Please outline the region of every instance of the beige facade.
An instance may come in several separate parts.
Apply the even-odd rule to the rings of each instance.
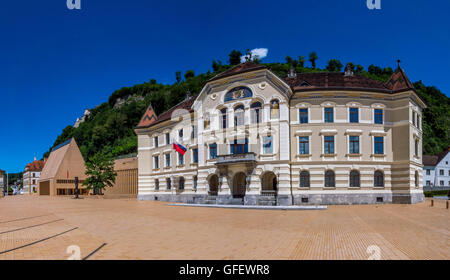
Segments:
[[[114,169],[117,174],[115,181],[114,187],[107,187],[103,192],[106,197],[121,197],[119,198],[128,197],[137,197],[138,189],[138,162],[137,157],[130,157],[128,158],[116,159],[114,163]]]
[[[292,205],[305,203],[324,204],[371,203],[381,202],[413,203],[423,201],[422,179],[422,143],[421,114],[425,105],[414,91],[400,67],[386,84],[349,73],[290,74],[288,78],[282,79],[264,67],[250,63],[245,63],[217,76],[208,82],[195,100],[189,98],[154,120],[151,107],[136,130],[138,137],[139,182],[138,198],[200,203]],[[172,149],[173,142],[183,145],[187,150],[183,158]]]
[[[61,195],[71,195],[75,194],[75,177],[78,177],[79,183],[80,194],[87,194],[88,190],[81,183],[86,179],[85,170],[85,165],[83,157],[74,139],[72,138],[66,142],[52,149],[48,159],[40,175],[39,181],[38,194],[41,195],[48,195],[52,196]]]

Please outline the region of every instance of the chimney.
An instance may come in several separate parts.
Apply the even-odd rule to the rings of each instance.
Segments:
[[[298,75],[297,74],[293,65],[291,65],[288,75],[288,78],[294,78]]]

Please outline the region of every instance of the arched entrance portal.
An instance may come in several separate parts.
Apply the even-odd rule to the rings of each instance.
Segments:
[[[233,187],[232,192],[233,198],[241,198],[245,196],[246,186],[246,177],[245,173],[241,172],[240,172],[236,174],[235,175],[233,179]]]
[[[266,172],[262,177],[261,183],[262,185],[262,194],[269,194],[276,195],[277,191],[277,180],[276,175],[272,172]]]
[[[209,187],[209,195],[217,195],[218,193],[218,188],[219,182],[218,175],[214,174],[212,175],[211,175],[208,181]]]

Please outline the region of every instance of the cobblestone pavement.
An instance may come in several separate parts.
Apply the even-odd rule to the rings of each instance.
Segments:
[[[377,245],[382,259],[450,259],[450,210],[445,209],[445,200],[435,200],[435,206],[430,208],[430,201],[414,205],[373,205],[329,206],[327,210],[297,211],[230,209],[170,206],[163,202],[137,201],[133,199],[102,199],[88,198],[77,200],[66,197],[17,196],[0,198],[0,259],[66,259],[72,255],[67,249],[72,244],[80,247],[81,258],[96,259],[366,259],[377,256]]]

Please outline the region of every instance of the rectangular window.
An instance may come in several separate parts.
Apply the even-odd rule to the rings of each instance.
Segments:
[[[426,169],[426,175],[430,175],[430,169]]]
[[[194,176],[193,179],[193,187],[195,191],[197,188],[198,181],[198,177],[196,176]]]
[[[383,143],[384,141],[383,137],[374,137],[374,153],[377,154],[384,154]]]
[[[179,141],[182,141],[183,139],[183,129],[180,129],[178,133],[179,135]]]
[[[198,150],[199,149],[195,148],[193,150],[193,161],[194,163],[198,163]]]
[[[271,154],[273,153],[273,149],[272,136],[264,136],[263,139],[263,150],[264,154]]]
[[[304,137],[299,137],[299,153],[302,154],[309,154],[309,136],[302,136]]]
[[[158,136],[154,137],[154,147],[157,148],[159,143],[158,142],[158,137],[156,137]]]
[[[169,191],[171,188],[171,179],[170,178],[166,178],[166,187]]]
[[[450,169],[448,172],[448,176],[450,176]]]
[[[415,140],[415,155],[418,156],[419,156],[419,140]]]
[[[159,190],[159,179],[155,179],[155,190]]]
[[[324,108],[324,122],[327,123],[333,123],[334,121],[334,111],[333,113],[334,109],[330,107],[328,108]]]
[[[350,108],[349,111],[350,117],[349,115],[350,123],[358,123],[359,121],[359,109],[357,108]]]
[[[440,182],[441,187],[442,186],[444,186],[444,181],[442,179]]]
[[[248,153],[248,139],[246,138],[244,139],[235,139],[231,145],[230,144],[230,148],[231,154],[239,154]]]
[[[180,153],[178,153],[178,165],[184,165],[184,155]]]
[[[444,171],[445,170],[441,169],[440,168],[439,173],[442,177],[444,175]]]
[[[170,153],[166,154],[165,155],[165,165],[166,167],[170,167],[171,163],[170,160],[171,162],[171,157]]]
[[[374,112],[374,118],[375,124],[383,124],[383,110],[381,109],[375,109]]]
[[[426,182],[427,187],[428,185],[429,187],[431,183],[428,179]]]
[[[300,123],[308,123],[308,109],[299,109],[299,117]]]
[[[324,153],[327,154],[334,154],[334,136],[324,136]]]
[[[197,126],[195,125],[193,126],[192,127],[191,138],[194,139],[196,139],[198,135],[197,130]]]
[[[214,159],[217,158],[217,144],[215,143],[211,144],[210,144],[209,148],[210,152],[210,159]]]
[[[154,169],[158,169],[159,167],[159,156],[155,156],[154,159]]]
[[[166,145],[169,145],[170,143],[170,133],[166,133],[165,136],[166,141]]]
[[[352,154],[359,154],[359,136],[350,136],[349,139],[349,153]]]

